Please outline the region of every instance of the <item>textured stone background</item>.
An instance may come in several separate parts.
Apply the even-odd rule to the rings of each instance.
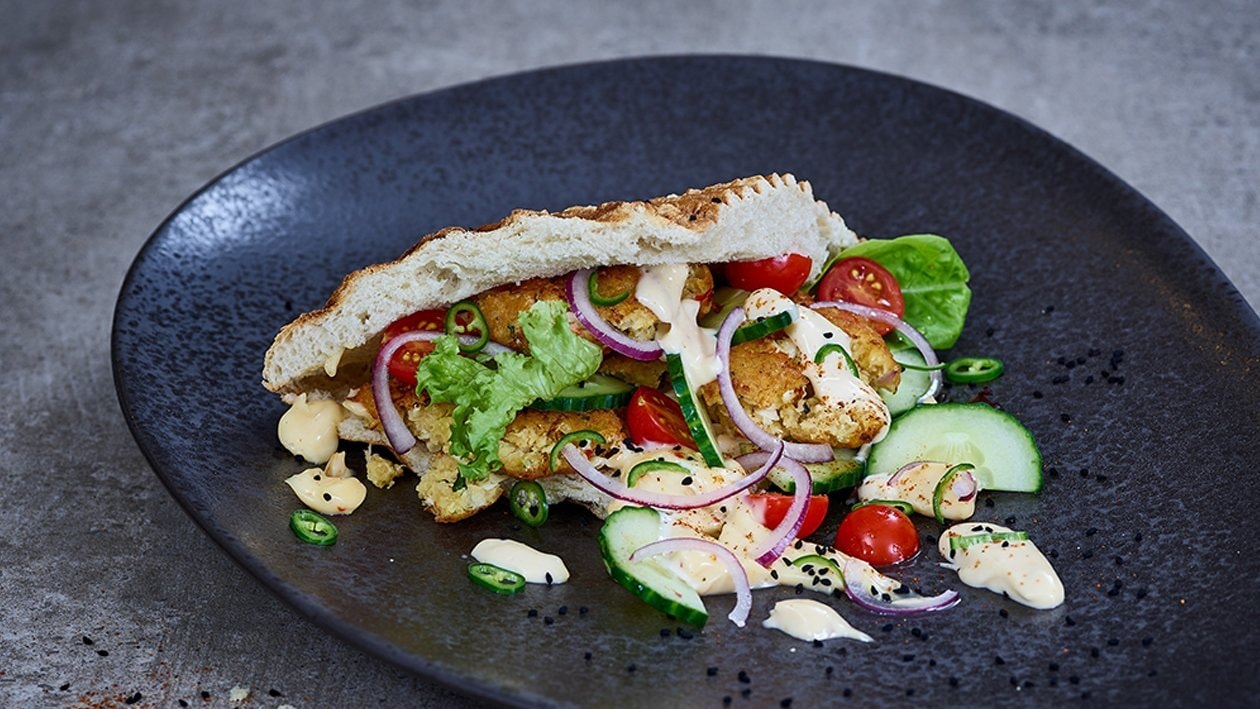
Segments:
[[[108,355],[109,317],[126,268],[148,234],[187,195],[230,165],[295,132],[389,99],[494,75],[562,63],[657,53],[730,52],[809,57],[897,73],[960,91],[1020,115],[1082,149],[1163,207],[1219,264],[1253,305],[1260,303],[1260,208],[1260,14],[1251,0],[1206,3],[792,2],[485,3],[135,2],[4,2],[0,2],[0,378],[8,403],[0,412],[0,579],[0,705],[62,705],[80,701],[174,705],[179,700],[224,705],[233,686],[249,687],[254,705],[456,705],[458,697],[379,663],[302,621],[212,546],[161,487],[127,434],[113,390]]]

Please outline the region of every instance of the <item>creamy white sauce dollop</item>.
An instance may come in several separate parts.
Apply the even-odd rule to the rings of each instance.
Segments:
[[[1031,540],[983,543],[970,545],[964,549],[952,549],[949,541],[951,537],[1013,531],[998,524],[969,522],[952,526],[939,538],[938,549],[947,562],[946,566],[957,570],[961,581],[970,586],[1003,593],[1017,602],[1036,609],[1049,609],[1061,605],[1064,600],[1064,587],[1050,563]]]
[[[312,463],[321,464],[327,462],[336,451],[339,443],[337,428],[344,415],[344,409],[337,402],[328,400],[308,401],[304,392],[294,400],[289,410],[280,418],[277,429],[278,438],[286,449]]]
[[[924,462],[902,472],[894,483],[889,484],[892,473],[873,475],[864,479],[858,490],[859,500],[900,500],[910,503],[919,515],[934,516],[933,501],[936,486],[951,466],[945,463]],[[977,495],[973,495],[965,502],[960,501],[951,484],[944,492],[941,507],[943,518],[951,520],[967,520],[974,514]]]
[[[360,506],[366,497],[366,488],[363,483],[353,476],[345,464],[345,452],[336,452],[329,460],[325,468],[310,468],[296,475],[289,477],[285,481],[304,504],[316,511],[328,515],[343,515],[350,514]]]
[[[569,578],[569,572],[562,559],[555,555],[540,552],[525,544],[514,540],[487,538],[478,543],[471,552],[471,556],[478,561],[516,572],[525,578],[526,582],[546,585],[565,583]]]
[[[689,266],[676,264],[641,267],[641,275],[635,290],[636,299],[653,313],[660,321],[668,326],[668,331],[657,339],[665,353],[680,354],[689,387],[694,391],[717,378],[719,363],[716,356],[716,340],[712,329],[702,327],[696,323],[700,305],[695,299],[682,299],[685,282],[689,274]]]
[[[763,623],[763,627],[777,629],[793,637],[807,641],[848,638],[866,642],[874,641],[870,636],[854,628],[832,607],[811,599],[789,599],[778,601],[772,609],[769,616]]]

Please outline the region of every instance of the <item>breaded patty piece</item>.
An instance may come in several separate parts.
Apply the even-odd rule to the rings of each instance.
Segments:
[[[888,421],[887,410],[870,391],[870,396],[843,403],[826,402],[815,396],[805,370],[818,365],[802,362],[782,349],[791,349],[786,342],[780,350],[779,340],[772,336],[734,346],[731,351],[731,379],[737,395],[746,412],[766,431],[779,437],[798,442],[825,443],[840,448],[856,448],[872,440]],[[717,382],[711,382],[700,389],[700,395],[720,432],[734,436],[740,436],[722,402]]]
[[[482,481],[468,483],[459,490],[455,489],[454,484],[458,476],[458,467],[453,457],[440,455],[434,458],[432,464],[421,475],[416,490],[423,505],[434,517],[437,522],[446,523],[461,521],[490,506],[501,497],[505,489],[506,478],[502,475],[492,474]]]
[[[533,279],[487,291],[473,298],[486,320],[492,340],[522,352],[528,352],[527,343],[517,324],[519,314],[540,300],[566,301],[564,276],[544,279]],[[633,266],[612,266],[598,269],[597,281],[599,294],[609,297],[628,291],[629,296],[619,304],[609,307],[596,307],[599,313],[612,327],[637,340],[650,341],[655,337],[659,318],[636,299],[634,293],[640,277],[640,268]],[[683,292],[683,297],[700,299],[700,316],[706,315],[711,309],[711,297],[699,298],[713,292],[712,272],[704,265],[692,265]],[[586,339],[595,342],[595,337],[571,317],[570,321],[575,332]]]
[[[850,312],[833,308],[822,308],[814,311],[844,331],[851,339],[852,355],[864,381],[878,389],[895,392],[900,382],[901,366],[895,361],[884,340],[868,320]]]
[[[667,364],[663,361],[640,361],[610,352],[605,354],[599,369],[600,372],[623,380],[637,386],[660,388],[666,380]]]
[[[505,474],[518,479],[531,480],[551,475],[549,460],[551,450],[562,437],[573,432],[586,429],[594,430],[605,437],[606,445],[594,447],[597,455],[608,449],[621,446],[627,434],[621,417],[613,410],[597,410],[585,412],[542,411],[527,409],[522,411],[508,427],[500,444],[499,453]],[[572,468],[561,459],[556,474],[573,473]]]

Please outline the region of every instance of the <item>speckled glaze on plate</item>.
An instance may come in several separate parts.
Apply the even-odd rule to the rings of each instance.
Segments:
[[[233,168],[187,201],[158,229],[137,257],[119,296],[113,332],[113,365],[122,407],[139,446],[176,499],[226,552],[315,624],[386,659],[477,697],[506,703],[718,706],[727,695],[737,704],[821,706],[841,703],[1052,704],[1086,697],[1105,703],[1245,703],[1260,687],[1251,602],[1260,567],[1254,544],[1260,485],[1260,322],[1223,275],[1175,224],[1130,187],[1078,152],[1018,118],[948,91],[870,71],[794,60],[739,57],[672,57],[573,66],[504,77],[390,103],[305,132]],[[513,208],[556,209],[575,204],[648,197],[771,170],[795,173],[865,236],[934,232],[949,235],[971,268],[975,301],[956,354],[1000,356],[1008,372],[983,392],[1035,431],[1048,470],[1042,495],[983,494],[977,517],[1024,529],[1052,556],[1068,592],[1063,608],[1036,612],[943,575],[931,550],[899,573],[930,590],[959,586],[964,603],[939,616],[889,621],[836,601],[842,613],[877,642],[802,643],[758,625],[789,588],[756,593],[751,624],[742,631],[724,620],[731,598],[708,600],[713,619],[703,631],[685,632],[608,580],[597,553],[597,521],[578,510],[559,510],[542,530],[517,529],[502,505],[459,525],[437,526],[420,509],[409,479],[387,491],[372,490],[331,549],[297,544],[285,525],[297,502],[281,480],[303,468],[276,443],[275,423],[285,407],[259,385],[262,357],[277,329],[300,312],[320,306],[347,271],[399,255],[421,235],[447,225],[495,222]],[[467,583],[464,556],[484,536],[509,536],[565,557],[573,582],[502,599]],[[940,530],[927,520],[919,525],[925,541]],[[981,390],[963,387],[949,393],[955,401]]]

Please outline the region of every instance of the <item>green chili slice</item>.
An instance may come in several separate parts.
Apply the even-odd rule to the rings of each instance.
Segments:
[[[515,483],[509,492],[509,505],[512,513],[518,520],[531,527],[539,527],[547,521],[549,512],[549,506],[544,489],[536,481],[526,481],[522,480]]]
[[[821,567],[829,570],[836,575],[838,585],[843,587],[844,583],[844,578],[843,573],[835,561],[822,555],[814,554],[810,554],[793,559],[788,563],[792,566],[800,567],[807,573],[813,570],[809,567]]]
[[[484,348],[489,340],[489,330],[484,315],[476,304],[470,301],[462,301],[450,307],[445,315],[445,332],[450,335],[470,335],[478,337],[477,341],[470,345],[459,342],[459,348],[461,352],[468,353],[478,352]],[[468,321],[461,325],[459,321],[461,315],[468,315]]]
[[[945,366],[944,373],[947,379],[954,383],[982,383],[991,381],[1001,376],[1004,370],[1004,366],[1000,359],[984,357],[963,357],[951,361]]]
[[[850,373],[855,377],[859,377],[859,371],[854,361],[848,351],[840,345],[835,343],[827,343],[820,348],[817,352],[814,359],[816,364],[822,364],[825,358],[834,352],[839,352],[843,357]]]
[[[961,471],[972,470],[976,467],[969,463],[960,463],[949,468],[939,481],[934,489],[932,501],[933,513],[936,520],[939,524],[944,524],[944,518],[942,508],[945,494],[955,478]]]
[[[523,576],[515,572],[491,564],[476,562],[469,565],[467,571],[469,578],[475,583],[496,593],[503,594],[513,594],[521,591],[525,587],[526,581]]]
[[[598,291],[598,269],[592,269],[588,281],[588,291],[591,302],[598,306],[609,307],[617,305],[626,300],[630,296],[630,291],[626,290],[614,296],[603,296]]]
[[[561,452],[566,445],[579,441],[593,441],[598,444],[602,444],[606,443],[606,439],[600,434],[594,430],[584,429],[567,434],[560,439],[551,450],[549,457],[549,470],[554,473],[557,468]]]
[[[961,550],[973,545],[988,543],[1026,541],[1030,538],[1026,531],[1013,531],[1009,532],[999,532],[950,537],[950,550]]]
[[[294,510],[290,517],[289,524],[290,528],[298,539],[303,542],[320,546],[329,546],[335,544],[338,534],[336,526],[323,516],[306,509]]]
[[[906,501],[900,500],[874,499],[856,503],[851,507],[851,511],[870,505],[880,505],[893,507],[908,515],[913,514],[915,510],[912,504]]]
[[[627,476],[626,481],[626,486],[634,486],[637,480],[644,474],[655,472],[673,472],[686,475],[690,472],[686,467],[678,463],[664,460],[648,460],[639,463],[632,467]]]

